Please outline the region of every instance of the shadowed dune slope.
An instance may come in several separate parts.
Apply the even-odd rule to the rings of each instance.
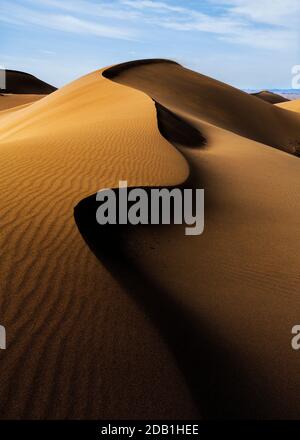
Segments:
[[[6,87],[0,95],[0,112],[4,110],[34,102],[53,92],[57,89],[32,75],[22,72],[11,70],[6,70]]]
[[[240,135],[295,154],[300,138],[300,116],[287,113],[281,109],[237,89],[208,77],[184,68],[176,63],[154,60],[143,60],[111,67],[104,72],[104,76],[122,84],[137,88],[145,92],[162,105],[184,117],[195,117],[219,127],[233,132]]]
[[[291,348],[291,329],[299,321],[300,305],[299,295],[300,287],[299,271],[300,251],[300,160],[294,156],[249,139],[255,137],[250,128],[273,143],[279,135],[286,139],[289,132],[282,121],[290,120],[290,129],[298,119],[290,118],[291,113],[246,95],[175,65],[157,64],[116,66],[117,76],[112,75],[109,69],[104,73],[119,82],[144,90],[171,111],[191,121],[205,137],[207,144],[204,148],[184,148],[184,144],[177,145],[189,164],[191,172],[189,180],[182,187],[205,188],[205,230],[201,236],[188,237],[184,235],[184,226],[145,226],[120,229],[118,241],[123,257],[118,264],[123,267],[122,282],[146,307],[168,342],[204,417],[213,418],[300,418],[300,354]],[[82,204],[77,213],[83,234],[100,259],[103,250],[95,232],[88,238],[89,226],[84,230],[84,224],[91,225],[93,220]],[[247,137],[239,136],[231,131],[241,131],[239,117]],[[208,124],[205,120],[227,126],[227,130]],[[137,287],[132,285],[133,273],[138,275]]]
[[[43,95],[51,93],[57,90],[54,86],[50,85],[34,76],[30,74],[23,72],[13,70],[5,69],[6,79],[6,87],[3,93],[16,94],[41,94]]]
[[[0,350],[0,418],[186,418],[199,416],[182,376],[168,348],[147,316],[89,250],[78,231],[73,216],[73,207],[82,199],[102,188],[117,186],[119,179],[127,179],[130,185],[174,185],[184,181],[189,173],[187,162],[158,132],[155,105],[151,99],[139,91],[122,86],[103,78],[100,71],[96,71],[51,94],[39,101],[15,111],[0,113],[0,161],[1,209],[0,218],[1,324],[6,326],[8,336],[7,351]]]
[[[269,103],[274,104],[286,102],[289,102],[290,100],[282,96],[266,90],[264,91],[259,92],[255,93],[252,93],[252,96],[254,96],[263,100]]]

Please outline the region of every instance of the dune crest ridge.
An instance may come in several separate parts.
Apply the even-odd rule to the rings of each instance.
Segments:
[[[35,94],[46,95],[55,91],[57,88],[41,80],[33,75],[23,72],[9,69],[5,69],[6,81],[6,87],[3,93],[12,94]]]
[[[5,88],[0,95],[0,114],[1,116],[1,111],[23,105],[28,105],[31,103],[41,99],[45,96],[57,90],[54,86],[48,84],[34,76],[27,73],[7,69],[5,70],[6,80]]]
[[[129,185],[175,185],[185,181],[189,174],[189,167],[183,156],[161,136],[157,127],[155,104],[149,97],[139,91],[115,83],[104,78],[99,70],[77,80],[34,103],[14,111],[0,113],[1,189],[0,201],[1,205],[0,266],[2,276],[1,293],[1,324],[6,327],[8,336],[7,351],[1,352],[0,375],[0,412],[2,418],[158,418],[166,418],[195,417],[199,414],[188,389],[168,347],[153,324],[132,298],[124,293],[123,288],[89,250],[78,231],[73,216],[73,207],[82,199],[102,188],[118,186],[119,180],[127,179]]]
[[[253,96],[257,96],[256,97],[272,104],[277,104],[287,102],[291,101],[290,100],[280,95],[273,92],[271,92],[267,90],[262,90],[262,91],[250,94]]]
[[[104,71],[103,75],[122,84],[142,90],[167,110],[187,121],[202,133],[206,140],[205,147],[195,148],[174,144],[184,155],[190,167],[190,177],[181,187],[205,188],[205,229],[203,234],[189,239],[181,226],[146,225],[134,227],[112,228],[111,234],[104,228],[93,224],[94,207],[85,198],[74,211],[81,233],[97,257],[108,264],[111,270],[129,292],[143,305],[169,346],[203,417],[233,419],[297,419],[300,415],[299,395],[300,391],[300,357],[291,349],[290,340],[291,329],[298,321],[299,310],[300,212],[300,161],[295,155],[299,129],[299,115],[277,107],[174,64],[161,62],[152,63],[143,61],[141,65],[137,62],[120,65]],[[109,248],[105,249],[100,238],[105,232],[106,240],[115,239],[122,250],[116,254]],[[257,137],[264,139],[265,143],[254,141]]]
[[[282,109],[254,96],[221,82],[185,68],[178,64],[167,60],[149,60],[134,61],[114,66],[103,71],[103,76],[125,85],[131,86],[143,91],[153,98],[154,100],[180,116],[191,119],[196,118],[220,128],[231,131],[244,137],[272,146],[290,153],[295,154],[299,148],[300,134],[300,115],[285,113]]]

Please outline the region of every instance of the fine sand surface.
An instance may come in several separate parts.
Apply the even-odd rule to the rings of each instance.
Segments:
[[[36,101],[42,98],[47,95],[37,94],[39,95],[33,94],[1,94],[0,97],[0,112],[4,110],[5,110],[19,106],[27,105]]]
[[[157,127],[155,107],[150,98],[140,92],[116,84],[102,77],[100,71],[96,71],[27,107],[0,117],[1,185],[1,324],[7,328],[7,349],[0,351],[0,418],[162,418],[199,417],[199,411],[193,402],[183,376],[173,358],[172,354],[149,318],[89,250],[76,227],[72,209],[81,199],[107,186],[116,186],[119,179],[126,179],[133,185],[176,184],[185,180],[188,175],[188,167],[184,158],[160,134]]]
[[[203,236],[185,237],[183,227],[144,226],[139,228],[132,227],[120,233],[121,248],[130,264],[123,278],[124,286],[135,272],[140,275],[139,295],[144,298],[154,294],[161,307],[159,314],[151,304],[161,329],[171,346],[204,417],[279,418],[300,418],[300,360],[298,352],[291,349],[291,329],[299,320],[300,302],[299,298],[300,224],[300,163],[297,157],[231,133],[240,131],[239,122],[245,127],[249,113],[249,108],[253,108],[252,119],[261,112],[261,137],[268,137],[269,143],[275,145],[277,136],[288,138],[289,134],[280,120],[287,121],[293,113],[277,113],[276,108],[250,96],[243,114],[241,101],[246,103],[246,97],[230,88],[226,90],[229,105],[220,106],[222,87],[215,83],[216,88],[214,96],[212,81],[173,64],[136,64],[105,71],[105,75],[116,81],[144,90],[157,101],[198,128],[207,140],[207,145],[197,148],[179,147],[190,165],[191,175],[185,187],[205,188],[205,230]],[[236,119],[230,112],[229,92],[239,110]],[[170,322],[174,321],[173,333],[164,325],[167,315]],[[275,114],[278,119],[277,126],[269,125]],[[209,83],[210,100],[206,99],[209,93],[201,82]],[[208,125],[205,121],[213,121],[224,128]],[[143,285],[148,287],[143,297],[141,291]],[[254,138],[254,133],[247,132],[247,137]]]
[[[170,62],[150,61],[116,66],[90,74],[26,107],[0,113],[1,189],[1,324],[7,327],[8,349],[0,352],[0,413],[2,418],[195,418],[291,418],[300,416],[300,357],[291,347],[291,327],[299,323],[300,195],[300,160],[295,155],[300,139],[300,116]],[[202,236],[186,237],[182,226],[95,227],[94,193],[100,188],[117,186],[120,179],[127,179],[130,186],[179,186],[205,189],[205,232]]]
[[[283,103],[277,104],[278,107],[288,110],[300,113],[300,99],[296,99],[298,100],[295,100]]]

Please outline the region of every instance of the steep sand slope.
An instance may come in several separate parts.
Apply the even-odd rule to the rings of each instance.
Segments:
[[[177,63],[169,62],[142,61],[127,63],[125,68],[115,66],[104,72],[105,76],[123,84],[135,87],[144,91],[166,107],[182,115],[187,114],[203,120],[212,124],[248,138],[294,153],[299,146],[300,134],[300,116],[285,112],[281,109],[239,90],[208,77],[184,68]]]
[[[188,167],[185,160],[158,132],[154,105],[150,98],[138,91],[124,87],[107,80],[97,71],[80,79],[35,103],[14,112],[0,113],[1,189],[1,259],[1,324],[6,326],[8,338],[6,351],[0,351],[0,418],[82,418],[191,417],[198,415],[186,386],[170,352],[151,322],[89,250],[79,233],[73,218],[73,208],[79,200],[104,187],[117,185],[119,179],[128,179],[130,185],[176,184],[185,180],[188,174]]]
[[[6,69],[5,72],[6,77],[5,93],[22,94],[42,94],[42,95],[51,93],[57,90],[56,87],[52,86],[32,75],[27,73],[13,70]]]
[[[0,111],[12,108],[18,106],[28,104],[36,101],[42,98],[47,95],[37,94],[39,95],[31,94],[1,94],[0,97]]]
[[[300,162],[298,158],[216,127],[206,124],[204,120],[212,120],[236,130],[240,115],[245,118],[244,130],[250,113],[255,128],[254,116],[258,117],[262,129],[261,134],[274,141],[277,136],[289,136],[280,119],[287,120],[291,112],[277,112],[273,107],[254,98],[234,97],[234,106],[230,100],[217,108],[216,103],[222,101],[222,85],[212,94],[212,81],[201,76],[196,80],[190,72],[173,65],[152,64],[134,67],[118,65],[118,76],[111,75],[116,81],[145,90],[163,105],[182,115],[201,130],[208,142],[205,148],[193,149],[180,147],[190,165],[192,174],[186,187],[205,188],[205,230],[203,235],[196,237],[185,237],[183,227],[146,226],[129,228],[119,234],[124,256],[120,263],[129,262],[122,279],[125,286],[134,274],[139,274],[138,295],[147,305],[154,294],[160,310],[151,309],[167,338],[205,417],[300,418],[300,354],[291,348],[291,328],[299,322],[300,302],[299,298],[300,224]],[[245,100],[253,110],[257,106],[257,112],[249,112],[249,107],[241,108],[241,101]],[[231,110],[238,107],[237,119],[233,119]],[[275,114],[278,126],[268,125]],[[254,133],[248,132],[248,136],[254,138]],[[261,114],[262,109],[266,109],[266,115]]]
[[[296,99],[298,100],[295,100],[284,103],[277,104],[278,107],[288,110],[296,112],[300,112],[300,99]]]
[[[269,103],[274,104],[280,103],[289,102],[289,99],[285,98],[282,96],[266,90],[256,93],[252,93],[252,96],[254,96],[263,100]]]

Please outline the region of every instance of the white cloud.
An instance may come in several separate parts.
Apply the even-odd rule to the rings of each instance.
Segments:
[[[17,24],[31,24],[40,26],[51,29],[67,32],[98,36],[118,39],[133,40],[135,36],[134,31],[126,27],[100,24],[94,21],[81,19],[69,14],[54,14],[46,12],[38,12],[32,9],[3,1],[1,4],[0,9],[0,21],[2,21]]]
[[[63,0],[65,1],[57,0],[26,0],[33,5],[39,6],[50,7],[55,9],[67,11],[73,13],[77,13],[88,16],[110,18],[120,20],[134,20],[138,19],[141,15],[139,11],[135,10],[126,10],[116,3],[104,3],[101,1],[96,3],[85,0]]]
[[[242,16],[253,21],[254,22],[267,24],[284,26],[289,27],[292,23],[300,25],[300,4],[299,0],[211,0],[211,3],[228,6],[228,12],[237,16]]]
[[[203,0],[200,8],[196,10],[185,6],[174,6],[166,2],[150,0],[120,0],[123,5],[143,11],[145,21],[153,25],[178,31],[204,32],[214,34],[220,39],[229,43],[249,46],[257,48],[277,50],[287,48],[291,45],[295,46],[296,42],[295,30],[291,26],[292,21],[300,20],[300,0]],[[214,15],[215,8],[219,9],[218,15]]]
[[[273,50],[288,48],[297,44],[296,30],[300,21],[300,0],[202,0],[197,8],[188,7],[189,2],[182,2],[183,6],[173,4],[169,1],[147,0],[101,0],[97,2],[89,0],[24,0],[31,8],[22,7],[15,2],[1,1],[0,12],[0,20],[16,24],[31,24],[61,31],[104,37],[130,40],[151,38],[151,33],[159,29],[184,32],[200,32],[209,33],[228,43]]]
[[[186,11],[188,9],[178,6],[173,6],[167,3],[158,1],[148,0],[121,0],[121,3],[128,6],[138,9],[142,10],[151,9],[160,12],[174,12],[181,13]]]

